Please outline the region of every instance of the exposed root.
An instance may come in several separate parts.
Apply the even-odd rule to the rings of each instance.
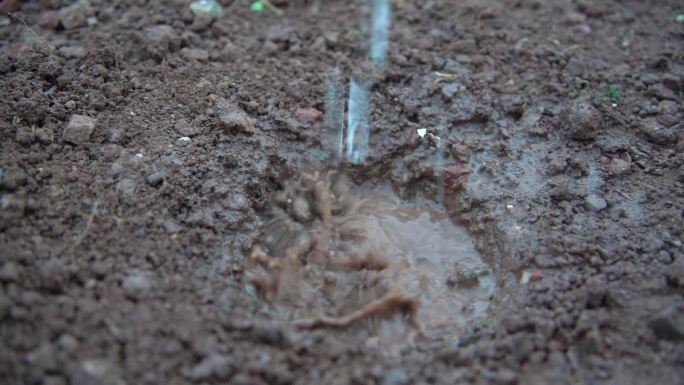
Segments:
[[[349,183],[343,175],[334,171],[325,173],[302,174],[297,178],[284,183],[281,190],[275,194],[269,220],[264,227],[264,247],[257,246],[252,250],[251,259],[259,266],[250,281],[270,303],[276,300],[301,301],[307,284],[313,284],[313,288],[323,289],[333,284],[334,276],[330,271],[360,272],[359,278],[364,287],[375,287],[381,284],[376,272],[386,269],[390,264],[388,260],[375,250],[364,247],[368,236],[368,219],[365,213],[373,202],[373,198],[360,198],[350,194]],[[356,305],[356,299],[346,305],[355,310],[342,317],[322,317],[295,322],[298,328],[306,330],[328,327],[343,328],[373,317],[387,318],[399,313],[404,314],[410,327],[423,335],[417,316],[418,300],[401,293],[392,292],[370,302],[367,296],[361,300],[366,305]],[[359,290],[361,286],[354,285],[349,290]],[[323,301],[337,302],[330,296]]]
[[[318,181],[315,185],[313,190],[317,205],[319,215],[325,227],[328,228],[331,226],[331,219],[332,215],[331,206],[331,200],[329,187],[327,185],[324,181]]]
[[[347,315],[339,317],[332,317],[324,316],[312,319],[299,320],[294,323],[299,329],[310,330],[327,327],[336,328],[343,328],[373,317],[381,317],[386,318],[398,313],[402,313],[408,316],[409,325],[422,334],[422,330],[417,319],[417,310],[419,306],[419,301],[414,298],[408,296],[400,293],[389,293],[382,298],[374,301]]]
[[[369,252],[363,257],[358,251],[353,251],[348,258],[340,258],[332,259],[330,263],[331,267],[346,270],[356,271],[367,270],[383,270],[389,266],[389,262],[374,252]]]
[[[278,290],[279,284],[278,274],[272,278],[264,277],[265,276],[254,277],[249,280],[249,283],[253,285],[261,292],[264,297],[268,302],[272,302],[274,300]]]
[[[257,245],[252,250],[250,255],[251,259],[255,261],[258,264],[268,269],[273,269],[279,266],[280,264],[278,260],[270,256],[261,246]]]

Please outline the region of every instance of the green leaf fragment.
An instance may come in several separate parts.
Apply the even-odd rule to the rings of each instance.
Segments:
[[[264,8],[264,6],[263,2],[259,1],[255,1],[251,6],[251,10],[254,12],[259,13],[263,12]]]
[[[616,87],[612,86],[608,86],[605,90],[604,94],[606,98],[608,98],[612,103],[617,104],[621,104],[622,102],[622,97],[620,89]]]

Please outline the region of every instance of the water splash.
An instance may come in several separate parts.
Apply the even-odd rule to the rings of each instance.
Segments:
[[[364,161],[369,149],[369,121],[370,85],[356,82],[355,80],[351,80],[350,85],[348,107],[347,136],[347,159],[353,164],[358,164]]]
[[[207,15],[213,17],[219,17],[223,16],[224,12],[223,7],[215,0],[199,0],[190,4],[190,8],[193,14],[198,15]]]
[[[384,64],[386,60],[386,54],[388,46],[390,19],[391,15],[390,0],[374,0],[373,5],[371,41],[370,57],[375,64]]]

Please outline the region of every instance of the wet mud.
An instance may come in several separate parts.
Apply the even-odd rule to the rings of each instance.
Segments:
[[[301,329],[327,328],[351,330],[339,337],[341,343],[351,341],[388,350],[409,342],[415,334],[421,337],[454,333],[484,315],[493,296],[496,284],[495,269],[483,261],[466,229],[455,225],[450,219],[441,203],[418,198],[408,201],[400,199],[388,184],[379,187],[353,186],[339,170],[320,175],[302,175],[294,182],[285,182],[285,188],[275,194],[275,202],[262,236],[264,247],[256,246],[251,255],[256,265],[251,282],[271,305],[273,314]]]

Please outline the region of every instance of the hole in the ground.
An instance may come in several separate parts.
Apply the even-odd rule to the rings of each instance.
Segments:
[[[449,338],[485,315],[496,288],[495,266],[489,265],[475,248],[475,243],[464,227],[456,226],[442,205],[417,194],[410,200],[401,199],[388,184],[355,186],[337,171],[320,174],[303,174],[284,183],[283,189],[274,196],[273,207],[261,238],[262,244],[252,251],[251,283],[259,290],[269,304],[267,312],[274,318],[304,330],[320,328],[335,330],[341,338],[355,344],[361,341],[368,347],[376,347],[382,351],[392,352],[419,336]]]

